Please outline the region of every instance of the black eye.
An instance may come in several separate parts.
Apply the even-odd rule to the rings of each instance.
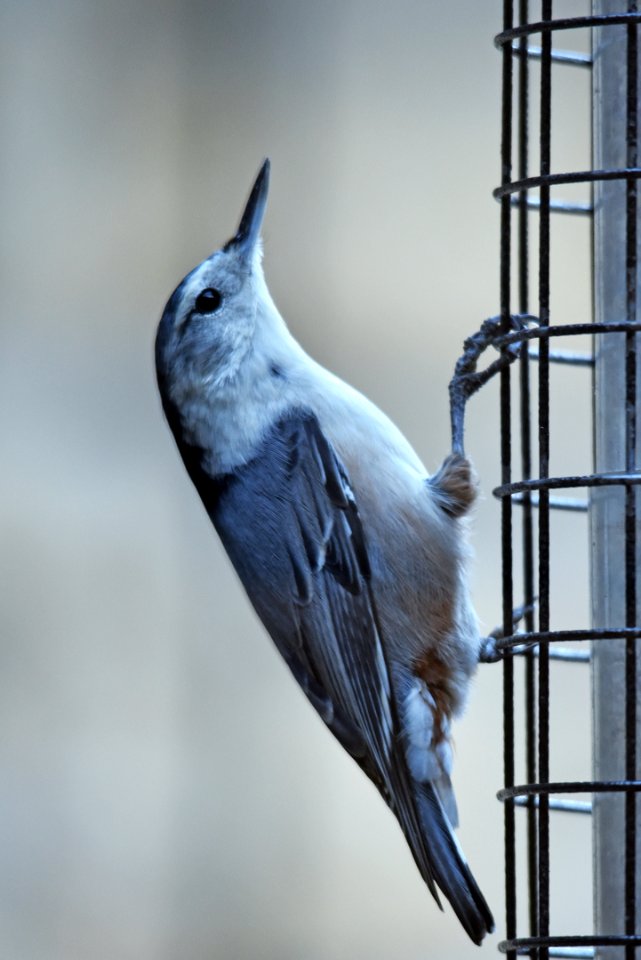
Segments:
[[[214,288],[207,288],[199,294],[195,302],[195,311],[206,314],[215,312],[221,304],[222,300],[221,292]]]

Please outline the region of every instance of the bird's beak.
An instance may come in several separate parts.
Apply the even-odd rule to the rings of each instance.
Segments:
[[[225,249],[235,248],[244,258],[250,259],[256,246],[260,233],[266,205],[269,186],[270,160],[266,158],[256,178],[243,213],[236,235],[227,243]]]

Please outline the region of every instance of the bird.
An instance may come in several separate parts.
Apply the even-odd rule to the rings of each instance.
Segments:
[[[188,473],[257,614],[302,690],[334,736],[372,781],[399,822],[421,876],[441,909],[440,889],[474,944],[494,929],[493,917],[456,839],[457,810],[450,777],[452,766],[451,720],[462,712],[481,648],[479,628],[469,594],[467,568],[469,550],[465,518],[476,496],[476,476],[466,456],[452,452],[431,476],[399,429],[365,396],[312,359],[290,333],[268,290],[264,276],[261,231],[269,189],[270,163],[267,158],[258,172],[234,236],[183,278],[167,302],[157,329],[155,348],[157,380],[164,413]]]

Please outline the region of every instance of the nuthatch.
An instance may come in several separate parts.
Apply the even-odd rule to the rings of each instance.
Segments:
[[[290,334],[269,294],[263,274],[260,232],[268,193],[269,161],[265,161],[255,182],[235,236],[185,277],[166,304],[156,338],[157,375],[164,411],[189,474],[254,607],[301,688],[335,736],[375,784],[399,822],[424,881],[439,903],[437,887],[445,894],[471,939],[478,944],[493,927],[492,916],[454,837],[457,815],[451,784],[450,720],[462,710],[471,676],[478,661],[481,642],[465,579],[466,544],[461,519],[474,500],[475,486],[468,460],[453,453],[431,478],[405,437],[371,401],[312,360]]]

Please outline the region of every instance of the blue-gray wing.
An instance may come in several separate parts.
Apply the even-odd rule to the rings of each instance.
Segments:
[[[398,819],[423,877],[438,903],[435,881],[443,889],[471,937],[478,943],[492,924],[491,914],[459,850],[432,784],[413,781],[408,771],[401,732],[372,589],[366,541],[355,497],[345,469],[312,413],[297,410],[274,425],[250,462],[223,477],[209,477],[202,466],[202,452],[185,444],[180,432],[176,432],[183,459],[254,607],[303,690],[331,730],[378,787]]]
[[[313,416],[305,413],[291,415],[274,426],[253,459],[223,481],[210,516],[256,610],[303,689],[330,728],[357,759],[372,761],[384,781],[395,731],[389,679],[369,585],[369,562],[355,500],[345,471]]]
[[[363,530],[347,473],[313,415],[299,411],[278,422],[266,437],[255,457],[238,471],[219,480],[214,497],[202,497],[224,545],[257,612],[303,690],[335,735],[375,782],[401,822],[414,851],[421,850],[423,842],[402,746],[391,685],[370,585],[370,568]],[[429,868],[427,880],[436,897]],[[421,872],[425,874],[429,860],[426,855]]]

